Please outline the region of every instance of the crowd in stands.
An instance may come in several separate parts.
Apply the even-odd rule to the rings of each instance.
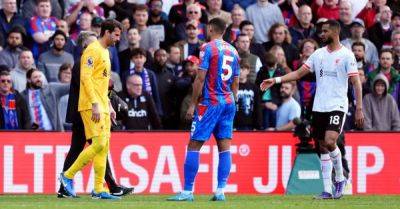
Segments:
[[[234,127],[238,130],[293,130],[293,118],[302,118],[310,120],[314,94],[316,89],[315,75],[307,76],[300,81],[277,85],[262,93],[258,85],[265,79],[286,74],[299,68],[316,49],[324,46],[321,36],[321,25],[329,19],[338,20],[341,26],[340,38],[343,46],[354,51],[363,88],[365,121],[364,130],[391,131],[400,131],[399,103],[400,99],[400,0],[369,0],[359,12],[354,9],[358,1],[346,0],[179,0],[103,0],[2,0],[0,14],[0,129],[13,130],[17,129],[52,130],[61,131],[70,129],[72,125],[65,122],[65,118],[71,74],[74,64],[79,63],[83,49],[78,39],[80,31],[91,31],[99,36],[101,23],[106,19],[114,18],[124,25],[120,43],[109,48],[113,74],[109,86],[127,105],[127,111],[117,118],[121,130],[188,130],[192,124],[184,118],[190,102],[193,81],[198,70],[201,45],[207,41],[206,23],[212,18],[219,17],[226,21],[227,29],[223,38],[237,49],[241,59],[240,85],[238,94],[237,111]],[[345,130],[356,130],[353,120],[355,101],[352,86],[347,91],[350,105]]]

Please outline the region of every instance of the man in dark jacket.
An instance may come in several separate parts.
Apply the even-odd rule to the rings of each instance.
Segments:
[[[30,115],[28,109],[25,99],[16,91],[12,89],[12,82],[10,73],[7,71],[1,71],[0,74],[0,129],[10,130],[23,129],[30,129],[31,127]]]
[[[126,83],[126,87],[127,91],[121,94],[121,98],[128,104],[128,114],[122,117],[122,123],[126,130],[142,130],[161,129],[161,123],[156,110],[156,107],[152,98],[148,92],[142,90],[143,82],[141,76],[133,74],[128,76]]]
[[[86,139],[84,131],[84,127],[82,119],[78,111],[78,104],[80,85],[80,59],[76,60],[75,64],[72,70],[72,75],[69,94],[68,104],[67,111],[66,122],[72,123],[72,133],[70,150],[69,151],[64,162],[63,171],[65,171],[72,165],[84,148],[86,143]],[[117,195],[119,196],[128,194],[132,192],[134,188],[129,188],[122,186],[118,186],[111,172],[110,166],[107,160],[105,179],[112,195]],[[92,32],[81,32],[78,38],[78,45],[84,49],[92,42],[96,40],[96,34]],[[68,196],[61,185],[57,195],[60,199],[61,198]]]

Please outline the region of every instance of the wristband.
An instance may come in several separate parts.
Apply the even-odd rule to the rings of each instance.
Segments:
[[[282,82],[282,78],[280,77],[275,77],[274,80],[275,78],[275,83],[278,84],[280,84]]]

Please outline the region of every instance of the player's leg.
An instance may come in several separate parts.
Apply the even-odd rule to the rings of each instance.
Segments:
[[[319,139],[319,148],[321,167],[322,177],[323,181],[324,191],[319,197],[322,199],[332,199],[332,172],[333,168],[332,161],[329,154],[329,150],[326,148],[326,144],[322,137]]]
[[[191,139],[188,144],[187,149],[186,156],[184,164],[184,187],[183,191],[167,199],[169,201],[192,201],[194,200],[193,193],[193,189],[196,175],[197,175],[199,167],[200,154],[199,152],[201,148],[205,141],[199,141]]]
[[[318,150],[317,150],[320,155],[321,170],[322,174],[323,185],[324,191],[320,195],[315,197],[317,199],[332,199],[332,162],[329,155],[329,151],[326,149],[325,140],[324,142],[327,120],[326,113],[314,112],[312,114],[312,121],[313,133],[312,133],[314,138],[317,142],[318,146]]]
[[[194,181],[198,171],[199,165],[199,152],[201,148],[204,143],[204,141],[200,141],[190,140],[187,148],[187,152],[184,165],[184,192],[189,193],[193,192]]]
[[[230,150],[233,128],[233,124],[235,112],[235,104],[227,104],[223,106],[223,110],[219,116],[218,121],[213,131],[214,135],[217,140],[218,149],[219,153],[219,160],[217,178],[218,183],[216,192],[211,200],[216,201],[224,201],[225,199],[224,191],[230,173],[232,161]]]
[[[329,155],[332,161],[335,172],[335,190],[334,195],[333,193],[334,198],[338,198],[342,197],[344,189],[346,182],[346,180],[344,176],[343,171],[342,157],[341,152],[337,145],[337,140],[342,130],[344,123],[345,119],[345,115],[343,112],[336,111],[329,113],[329,121],[325,135],[325,141],[324,139],[326,149],[329,151]]]
[[[193,201],[193,187],[196,175],[198,171],[199,165],[200,150],[205,141],[209,139],[214,128],[216,123],[215,116],[217,113],[217,108],[213,106],[209,106],[199,105],[195,112],[194,117],[192,124],[191,131],[191,138],[188,144],[186,156],[184,166],[184,191],[166,200],[173,201]]]
[[[85,133],[86,137],[92,139],[92,144],[87,147],[81,152],[76,160],[67,171],[63,172],[60,176],[61,182],[67,192],[74,196],[76,196],[73,186],[73,178],[77,172],[81,170],[84,166],[92,160],[96,154],[103,150],[107,142],[104,138],[99,136],[99,133],[102,133],[104,125],[104,120],[100,120],[98,123],[94,123],[91,119],[91,110],[81,112],[82,119],[84,123]]]

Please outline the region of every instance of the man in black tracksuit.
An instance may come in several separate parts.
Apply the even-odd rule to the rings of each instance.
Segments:
[[[68,153],[64,162],[63,171],[65,171],[72,165],[84,148],[86,143],[87,142],[91,143],[91,141],[87,141],[85,136],[84,129],[84,125],[81,117],[78,111],[78,103],[80,84],[80,58],[75,63],[72,71],[72,75],[68,103],[66,118],[66,122],[72,123],[72,135],[70,149]],[[109,162],[107,159],[105,178],[107,184],[111,194],[116,196],[120,196],[128,194],[132,192],[133,188],[124,187],[117,184],[111,172]],[[83,49],[93,41],[96,40],[96,34],[89,32],[84,32],[79,35],[78,40],[78,45]],[[57,195],[60,198],[69,196],[64,190],[61,185]]]

